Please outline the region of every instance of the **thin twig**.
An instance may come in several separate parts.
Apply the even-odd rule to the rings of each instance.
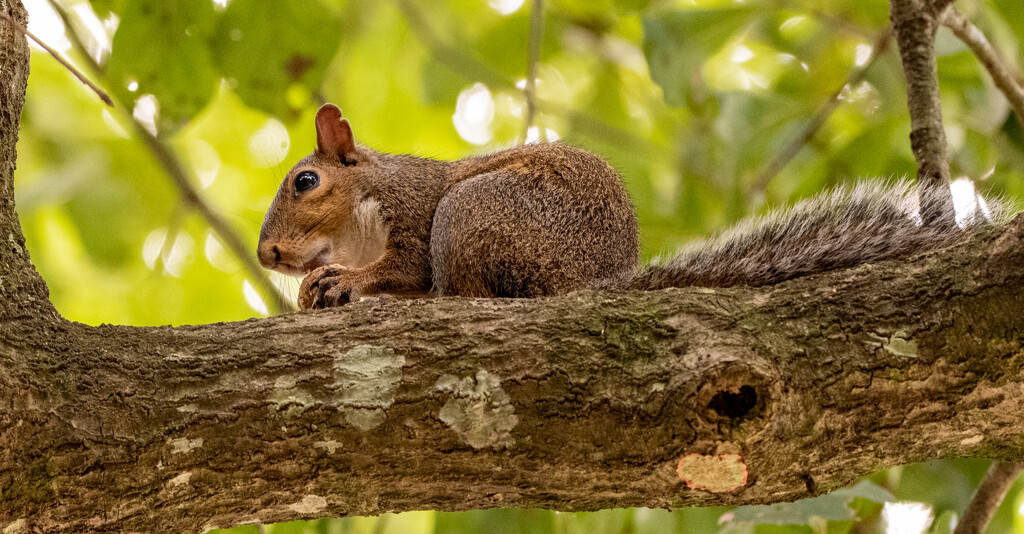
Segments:
[[[1015,463],[996,461],[990,467],[977,489],[966,509],[962,518],[954,530],[954,534],[982,534],[1024,465]]]
[[[1019,81],[1018,76],[1013,73],[1000,53],[993,47],[981,30],[969,21],[963,14],[951,7],[945,11],[941,22],[969,47],[989,73],[995,84],[1005,96],[1009,102],[1020,124],[1024,129],[1024,88]]]
[[[543,37],[543,0],[533,0],[530,17],[530,23],[527,76],[524,90],[527,110],[523,136],[524,141],[528,136],[529,130],[533,125],[536,113],[536,79],[541,46]],[[541,137],[542,142],[546,137],[542,130]]]
[[[911,121],[910,142],[918,167],[917,174],[920,198],[920,213],[925,224],[948,224],[953,220],[954,214],[951,194],[949,190],[950,174],[945,133],[943,129],[935,49],[935,33],[941,16],[932,9],[933,3],[928,0],[890,0],[891,18],[906,79],[908,109]]]
[[[122,113],[126,121],[131,124],[136,135],[156,158],[173,184],[178,190],[182,200],[202,217],[217,236],[240,262],[264,293],[271,296],[268,306],[271,312],[275,314],[294,310],[295,306],[270,279],[268,274],[259,264],[250,248],[245,246],[240,236],[225,219],[215,212],[194,187],[185,166],[167,143],[154,135],[133,117],[129,107],[119,99],[117,107]],[[85,62],[93,72],[102,77],[104,72],[103,68],[88,52],[65,8],[56,0],[48,1],[62,19],[73,46],[81,51]]]
[[[840,102],[840,96],[844,88],[852,86],[860,82],[881,54],[887,49],[889,41],[892,35],[892,27],[888,26],[874,41],[871,55],[863,65],[852,71],[842,85],[832,93],[828,99],[823,103],[805,126],[801,133],[796,137],[771,160],[756,177],[750,188],[751,194],[763,192],[769,184],[802,149],[822,127],[838,106]]]
[[[105,103],[109,106],[113,107],[114,103],[108,94],[102,90],[92,82],[76,68],[58,54],[58,52],[46,44],[27,29],[5,13],[0,12],[0,17],[7,21],[16,29],[31,39],[58,62],[74,75],[77,79],[88,87]]]

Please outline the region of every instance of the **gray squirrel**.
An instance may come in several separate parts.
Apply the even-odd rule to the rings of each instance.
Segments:
[[[265,217],[257,250],[262,266],[292,275],[305,275],[298,296],[300,308],[338,307],[365,295],[386,294],[402,297],[457,295],[475,297],[535,297],[561,294],[585,288],[650,290],[690,286],[718,287],[767,285],[810,274],[908,256],[954,244],[1001,217],[1002,208],[993,203],[984,217],[980,210],[962,222],[920,224],[917,190],[907,182],[867,182],[807,199],[789,209],[746,221],[717,237],[689,246],[670,259],[640,266],[637,217],[619,176],[604,160],[585,150],[557,143],[527,145],[451,162],[381,153],[355,143],[350,126],[336,106],[327,103],[316,114],[317,149],[289,171]]]

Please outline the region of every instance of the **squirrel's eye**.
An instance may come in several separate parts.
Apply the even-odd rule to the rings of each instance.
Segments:
[[[312,171],[304,171],[299,173],[294,180],[294,187],[296,192],[303,192],[316,187],[320,181],[318,174]]]

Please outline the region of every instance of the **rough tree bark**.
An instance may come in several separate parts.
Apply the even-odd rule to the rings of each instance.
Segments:
[[[671,506],[776,502],[817,494],[888,466],[943,457],[1024,458],[1023,315],[1024,218],[965,246],[920,258],[912,264],[882,264],[804,279],[763,290],[682,290],[618,294],[581,293],[563,298],[515,301],[453,300],[360,303],[343,309],[227,324],[173,328],[88,327],[50,318],[0,326],[0,427],[4,446],[0,454],[1,522],[16,522],[48,532],[192,531],[241,523],[418,509],[457,509],[515,506],[576,510],[628,506]]]
[[[941,457],[1024,459],[1024,288],[1024,218],[953,249],[901,263],[886,263],[801,279],[764,289],[674,290],[644,293],[587,293],[537,300],[374,301],[338,309],[226,324],[172,328],[90,327],[66,321],[54,311],[25,251],[12,200],[14,149],[28,66],[25,39],[0,24],[0,459],[0,527],[5,532],[191,532],[236,524],[419,509],[453,510],[507,506],[584,510],[614,507],[768,503],[818,494],[885,467]],[[19,2],[0,0],[0,8],[24,20]]]
[[[49,301],[45,285],[32,266],[27,253],[14,208],[13,179],[16,162],[15,150],[29,67],[29,50],[24,36],[10,25],[0,20],[0,321],[32,320],[41,316],[56,317],[56,313]],[[0,8],[24,26],[26,14],[20,2],[15,0],[0,0]]]

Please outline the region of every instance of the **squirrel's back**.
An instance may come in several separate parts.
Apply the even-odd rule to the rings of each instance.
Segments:
[[[621,179],[611,166],[591,152],[561,144],[553,143],[522,146],[454,163],[449,187],[438,204],[431,224],[430,251],[435,294],[486,297],[535,297],[559,294],[595,286],[607,279],[621,279],[636,272],[639,259],[638,221]]]
[[[656,260],[623,285],[632,289],[654,289],[691,286],[720,287],[742,285],[756,286],[772,284],[801,276],[885,260],[905,257],[955,244],[980,229],[1005,217],[1006,209],[995,200],[987,204],[977,195],[972,213],[958,214],[958,221],[923,225],[918,211],[919,199],[917,188],[906,181],[887,182],[868,181],[852,187],[842,188],[799,202],[790,209],[747,220],[718,236],[690,245],[668,260]]]

